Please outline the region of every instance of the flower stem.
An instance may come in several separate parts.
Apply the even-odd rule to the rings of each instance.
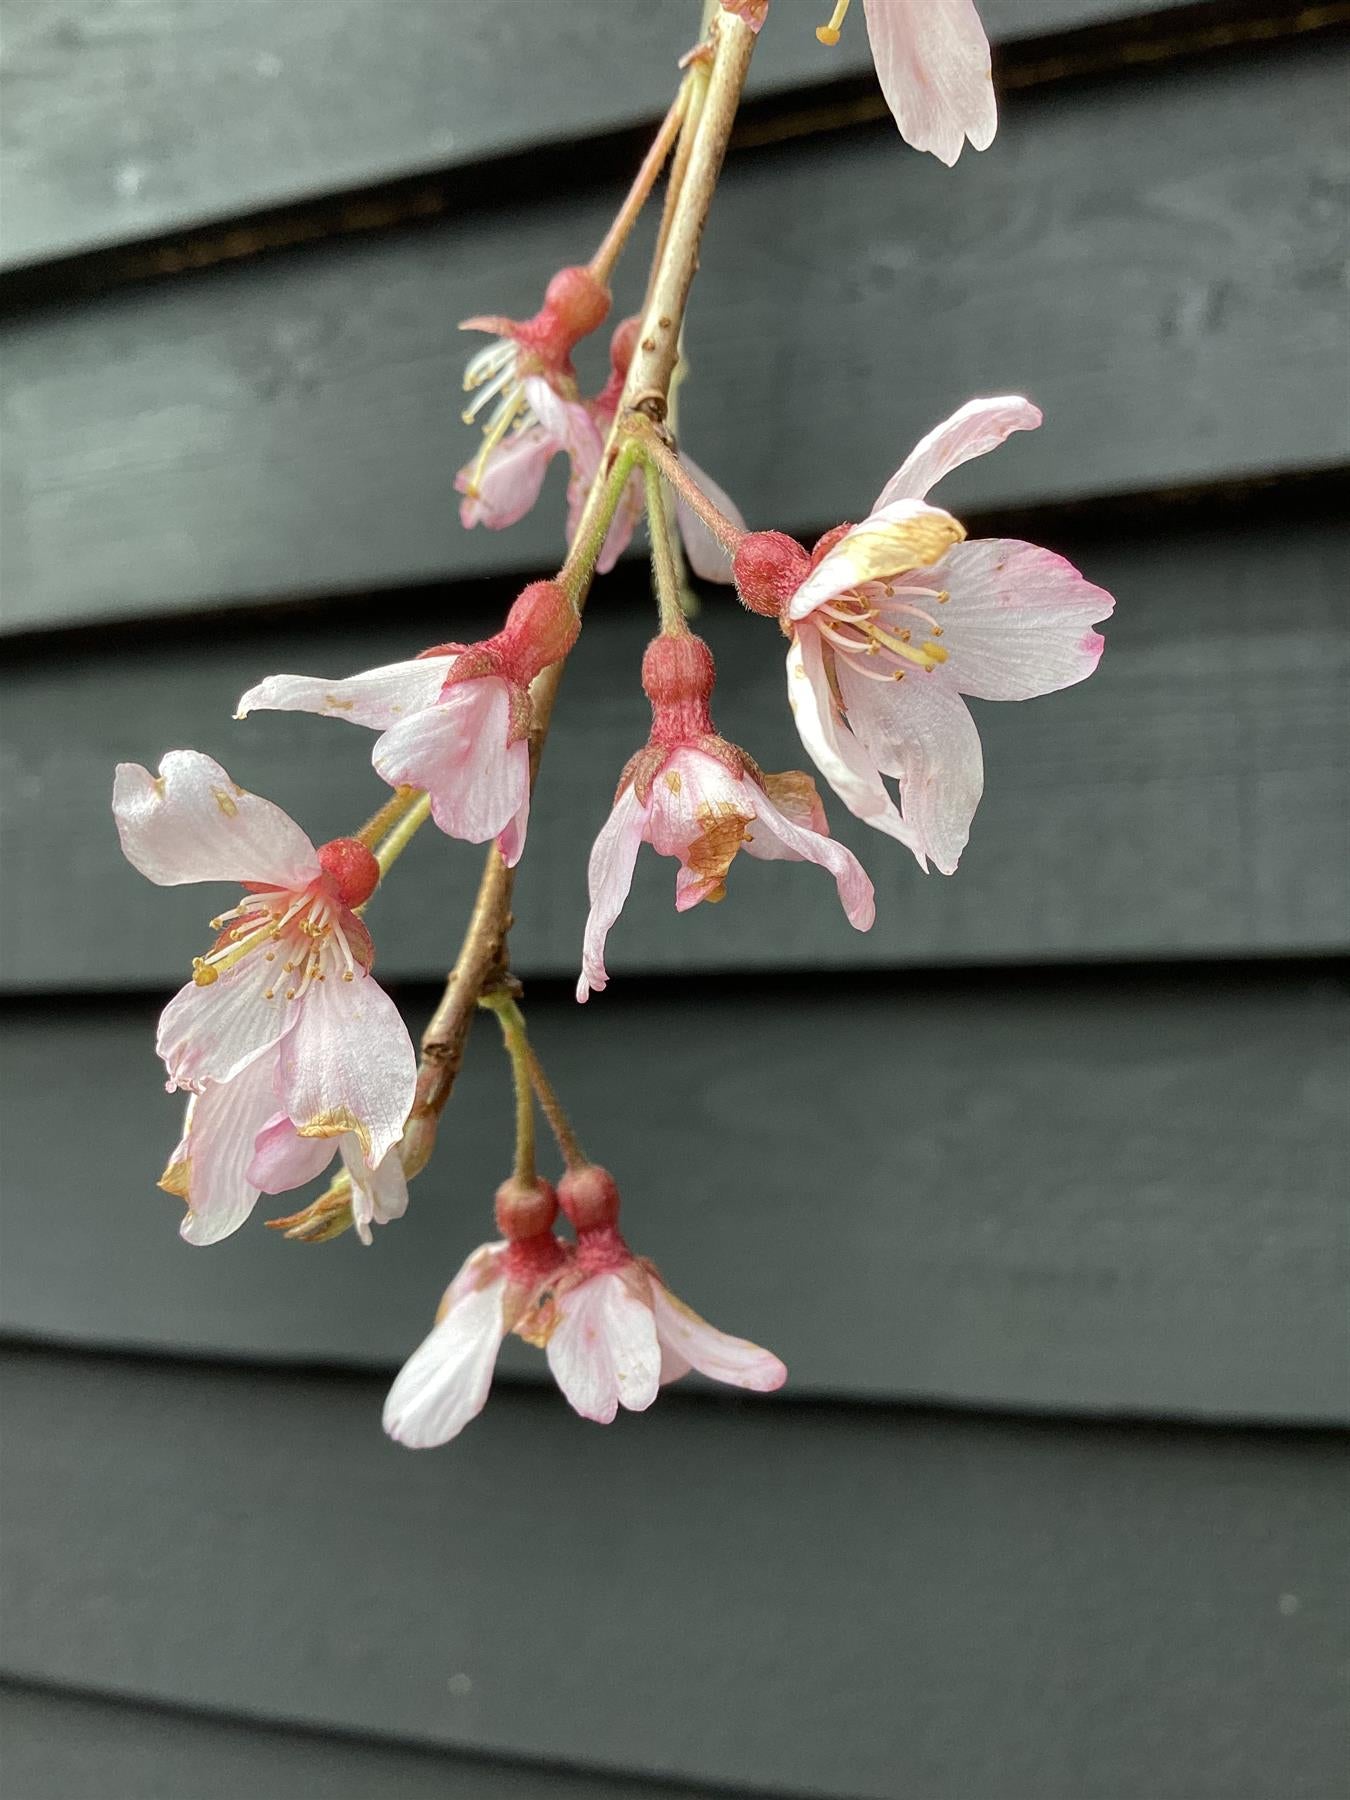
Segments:
[[[620,445],[616,453],[609,449],[602,464],[602,474],[591,489],[564,562],[556,579],[580,613],[594,573],[595,567],[629,479],[642,454],[641,445],[631,440]]]
[[[526,1050],[529,1072],[534,1091],[545,1114],[555,1139],[569,1169],[584,1165],[587,1160],[582,1150],[570,1121],[554,1089],[548,1080],[532,1044],[527,1041]]]
[[[502,1034],[503,1042],[511,1062],[515,1096],[516,1124],[516,1145],[513,1176],[519,1182],[532,1186],[537,1179],[534,1107],[530,1049],[525,1019],[512,995],[504,985],[481,994],[477,1005],[496,1014]]]
[[[374,849],[382,837],[395,826],[416,798],[419,790],[410,786],[400,786],[386,803],[374,813],[355,835],[356,839],[368,848]]]
[[[681,584],[674,549],[665,485],[662,476],[652,461],[644,461],[644,478],[648,527],[655,585],[660,613],[661,632],[666,635],[681,636],[689,634],[681,599]]]
[[[569,593],[580,612],[608,522],[624,480],[613,486],[619,456],[617,420],[637,406],[660,420],[667,411],[670,379],[677,359],[680,326],[696,269],[700,242],[755,43],[755,35],[737,16],[721,11],[714,20],[705,96],[634,356],[602,463],[588,498],[564,571],[571,565]],[[403,1163],[410,1177],[421,1171],[432,1154],[438,1121],[456,1081],[478,997],[504,967],[514,877],[494,846],[488,853],[475,904],[445,990],[423,1034],[415,1095],[402,1145]],[[565,664],[552,664],[532,683],[531,781],[535,780]]]
[[[591,273],[600,281],[607,284],[620,255],[680,133],[685,111],[692,89],[691,79],[686,75],[638,171],[622,204],[589,265]]]
[[[746,532],[726,517],[690,475],[659,429],[653,426],[643,413],[630,415],[623,428],[641,442],[644,457],[657,468],[677,494],[695,513],[728,552],[733,556]]]
[[[408,790],[413,803],[375,850],[382,879],[429,816],[431,803],[429,794]]]

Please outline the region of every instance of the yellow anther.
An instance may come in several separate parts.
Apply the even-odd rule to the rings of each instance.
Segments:
[[[207,964],[204,959],[199,957],[193,959],[193,980],[195,985],[202,987],[211,985],[219,979],[219,973],[217,969]]]
[[[947,662],[949,653],[945,648],[931,641],[927,641],[923,646],[923,651],[935,664],[941,664]]]
[[[850,0],[836,0],[834,11],[828,23],[817,28],[815,34],[819,42],[831,48],[838,44],[841,34],[840,29],[849,9]]]

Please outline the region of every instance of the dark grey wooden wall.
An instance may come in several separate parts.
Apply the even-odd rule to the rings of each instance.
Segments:
[[[1068,553],[1120,598],[1099,676],[1048,703],[982,710],[990,787],[959,877],[927,880],[874,840],[880,919],[869,937],[846,931],[824,889],[774,865],[740,870],[728,904],[675,920],[667,867],[644,869],[613,943],[616,986],[583,1013],[572,1005],[586,846],[643,720],[634,667],[648,625],[638,565],[603,589],[568,679],[520,890],[517,948],[544,1052],[560,1064],[585,1137],[624,1180],[633,1235],[701,1309],[783,1352],[793,1384],[768,1402],[691,1390],[603,1433],[573,1418],[524,1351],[455,1450],[413,1458],[379,1436],[380,1392],[484,1224],[508,1117],[496,1049],[481,1034],[408,1219],[377,1240],[302,1251],[254,1227],[208,1253],[184,1248],[154,1180],[177,1121],[151,1054],[152,1017],[200,939],[198,897],[151,894],[120,861],[107,810],[111,762],[194,742],[330,835],[380,795],[358,739],[279,714],[230,723],[241,686],[278,666],[347,671],[492,622],[517,581],[557,560],[557,507],[504,536],[460,532],[447,487],[469,444],[455,413],[466,312],[528,307],[552,266],[590,251],[692,28],[691,3],[181,0],[13,0],[4,73],[3,342],[3,1241],[6,1800],[813,1795],[850,1800],[1331,1800],[1343,1787],[1347,991],[1345,379],[1345,13],[1266,0],[985,0],[1004,101],[998,144],[949,173],[899,147],[873,93],[860,19],[831,58],[812,39],[818,6],[779,0],[709,238],[689,333],[686,441],[761,523],[807,532],[858,511],[916,435],[973,391],[1030,391],[1048,425],[951,482],[952,505]],[[416,1030],[472,888],[478,858],[427,836],[380,904],[383,961]],[[709,596],[725,727],[772,766],[798,760],[763,628]]]

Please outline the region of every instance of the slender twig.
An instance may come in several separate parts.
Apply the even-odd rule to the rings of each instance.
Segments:
[[[532,1044],[526,1039],[526,1051],[529,1073],[534,1090],[569,1170],[584,1165],[587,1161],[567,1114],[546,1075]]]
[[[373,849],[382,837],[394,827],[417,798],[419,790],[411,786],[400,786],[385,804],[379,808],[355,835],[359,842]]]
[[[511,993],[504,987],[497,987],[480,996],[477,1005],[496,1014],[512,1069],[515,1101],[516,1143],[513,1175],[517,1182],[532,1186],[537,1179],[532,1058],[525,1020]]]
[[[745,532],[727,518],[689,474],[659,428],[652,425],[644,413],[629,415],[623,426],[642,444],[643,455],[655,466],[681,499],[689,506],[728,552],[734,554]]]
[[[687,635],[688,627],[681,602],[681,583],[674,550],[664,479],[651,461],[644,464],[645,496],[654,581],[660,613],[661,631],[668,635]]]
[[[686,76],[649,149],[626,197],[589,265],[591,272],[598,280],[607,283],[631,232],[661,172],[680,133],[685,111],[693,86],[690,76]]]

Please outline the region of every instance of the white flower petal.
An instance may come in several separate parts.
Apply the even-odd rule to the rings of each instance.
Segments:
[[[441,830],[453,838],[477,844],[497,838],[521,813],[529,793],[528,746],[524,738],[508,745],[510,702],[506,683],[495,675],[456,682],[438,704],[411,717],[384,733],[375,745],[372,761],[378,773],[393,786],[412,785],[430,794],[433,819]]]
[[[184,1241],[200,1247],[218,1242],[238,1229],[252,1213],[260,1188],[249,1176],[257,1137],[276,1111],[275,1058],[262,1056],[230,1081],[210,1084],[189,1100],[187,1130],[161,1183],[185,1201],[187,1209],[179,1228]]]
[[[764,841],[770,833],[777,844],[796,857],[826,869],[834,876],[841,903],[851,924],[860,932],[870,929],[875,920],[875,896],[872,882],[853,853],[828,835],[793,824],[760,789],[756,802],[756,823],[743,845],[747,853],[774,860],[774,852]]]
[[[1020,700],[1055,691],[1081,681],[1094,671],[1105,643],[1092,626],[1111,615],[1113,596],[1085,580],[1068,561],[1048,550],[1016,540],[987,539],[957,545],[947,554],[936,577],[951,598],[941,609],[950,680],[962,693],[993,700]]]
[[[394,663],[339,680],[280,673],[268,678],[247,691],[239,701],[235,717],[242,719],[255,710],[306,711],[383,731],[434,704],[456,658],[450,654]]]
[[[652,1302],[656,1327],[664,1355],[694,1368],[713,1380],[757,1391],[771,1391],[783,1385],[788,1375],[785,1365],[769,1351],[716,1329],[667,1290],[659,1281],[652,1280]]]
[[[863,0],[874,60],[883,93],[905,141],[921,151],[929,151],[950,167],[956,163],[967,137],[976,150],[987,149],[997,130],[997,108],[992,84],[989,45],[973,0]]]
[[[227,1082],[296,1025],[296,1009],[285,1001],[282,982],[269,972],[278,965],[265,965],[258,954],[247,956],[209,985],[185,984],[160,1014],[155,1049],[165,1064],[170,1086],[195,1089],[208,1081]]]
[[[849,529],[806,577],[788,604],[786,615],[790,621],[802,621],[819,606],[872,582],[891,582],[916,569],[930,567],[964,536],[964,528],[946,512],[919,500],[902,499],[889,502]]]
[[[635,863],[648,825],[648,808],[642,806],[631,784],[622,791],[591,849],[588,868],[590,908],[585,928],[583,950],[583,970],[578,982],[577,999],[584,1002],[592,991],[601,992],[609,982],[603,958],[608,932],[619,916],[631,887]]]
[[[958,467],[999,447],[1013,432],[1038,428],[1044,419],[1040,409],[1019,395],[972,399],[927,434],[913,450],[882,491],[872,509],[874,513],[899,499],[924,499],[935,484]]]
[[[611,1271],[591,1276],[568,1292],[562,1304],[562,1315],[547,1344],[548,1364],[564,1396],[579,1414],[598,1423],[611,1423],[620,1404],[629,1410],[645,1410],[657,1396],[660,1383],[661,1357],[651,1305],[637,1296],[621,1272]]]
[[[302,995],[288,1005],[299,1017],[283,1042],[281,1057],[281,1101],[302,1136],[336,1137],[349,1130],[359,1136],[366,1162],[375,1169],[401,1138],[414,1093],[417,1057],[398,1009],[372,976],[361,972],[349,983],[330,973],[325,980],[312,979]]]
[[[958,691],[938,674],[914,673],[900,682],[876,683],[850,669],[842,658],[838,677],[852,729],[877,768],[899,779],[902,816],[921,848],[943,873],[953,874],[969,836],[969,828],[983,789],[982,753],[976,725]]]
[[[359,1139],[349,1132],[340,1139],[341,1156],[352,1184],[352,1213],[358,1237],[368,1246],[372,1241],[372,1224],[388,1224],[406,1213],[408,1201],[407,1180],[398,1145],[386,1154],[376,1169],[370,1169],[365,1162]]]
[[[124,854],[137,870],[159,886],[206,881],[263,882],[280,887],[302,888],[320,872],[312,841],[280,807],[239,787],[219,764],[199,751],[181,750],[164,755],[157,778],[139,764],[119,763],[115,773],[113,811]]]
[[[451,1289],[447,1311],[401,1369],[388,1394],[383,1411],[383,1428],[392,1439],[411,1449],[430,1448],[449,1442],[481,1411],[488,1397],[496,1359],[506,1330],[503,1308],[506,1280],[505,1271],[479,1281],[477,1274],[489,1275],[479,1251]],[[473,1265],[480,1264],[474,1279],[462,1285],[464,1276]]]

